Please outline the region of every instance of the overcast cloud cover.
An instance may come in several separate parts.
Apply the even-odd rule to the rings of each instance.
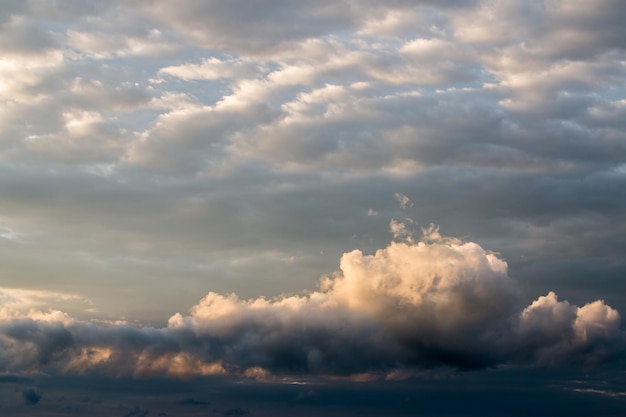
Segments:
[[[23,375],[44,374],[60,378],[145,378],[232,377],[262,382],[318,380],[405,381],[433,372],[532,367],[595,369],[608,365],[621,375],[626,347],[619,313],[626,309],[626,6],[621,0],[475,1],[329,1],[1,0],[0,11],[0,369],[16,392],[15,408],[46,409],[52,400]],[[609,377],[611,387],[583,386],[570,391],[585,395],[602,392],[621,405],[625,381]],[[115,414],[133,416],[158,414],[139,402]],[[202,411],[232,415],[255,412],[232,404]]]

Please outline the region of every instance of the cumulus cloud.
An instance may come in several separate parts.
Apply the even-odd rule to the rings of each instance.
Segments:
[[[360,380],[385,377],[396,379],[415,370],[442,366],[464,369],[474,369],[505,364],[575,364],[594,365],[619,357],[625,348],[619,313],[600,300],[579,307],[558,299],[553,291],[524,308],[517,285],[508,275],[508,264],[496,253],[484,249],[478,244],[444,236],[432,227],[424,230],[422,238],[391,242],[388,246],[368,255],[359,250],[345,253],[336,272],[321,279],[318,289],[307,294],[266,298],[241,299],[235,294],[209,293],[185,315],[178,313],[172,316],[164,329],[115,324],[104,325],[77,320],[66,315],[40,317],[34,312],[17,317],[5,316],[0,324],[0,368],[10,372],[45,370],[80,373],[95,371],[140,376],[168,375],[173,377],[230,374],[266,381],[279,376],[298,376],[349,377]]]
[[[565,360],[573,363],[594,364],[622,349],[624,337],[620,329],[620,317],[618,312],[600,300],[587,304],[582,307],[573,306],[568,301],[559,301],[555,293],[551,292],[544,296],[540,297],[529,306],[524,309],[520,316],[519,327],[520,346],[524,353],[534,355],[539,362],[548,364]],[[587,355],[590,349],[596,350],[594,355]]]

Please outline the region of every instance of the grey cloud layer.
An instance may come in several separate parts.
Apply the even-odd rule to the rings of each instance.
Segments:
[[[2,70],[10,81],[5,88],[21,105],[6,108],[16,113],[15,118],[45,110],[50,121],[42,120],[23,132],[7,132],[7,139],[23,149],[22,159],[33,152],[55,157],[54,147],[45,148],[43,142],[63,143],[70,155],[76,143],[88,143],[91,153],[110,160],[168,171],[194,173],[214,170],[213,166],[239,164],[242,153],[262,162],[281,161],[284,168],[300,168],[302,159],[311,158],[309,169],[343,169],[355,166],[348,154],[375,173],[393,163],[411,171],[435,163],[473,163],[482,166],[490,160],[528,164],[541,157],[564,157],[573,164],[592,162],[594,156],[611,165],[624,158],[622,131],[605,123],[620,106],[620,101],[611,99],[610,90],[623,87],[623,46],[620,41],[622,6],[606,1],[590,9],[581,3],[553,2],[543,7],[522,2],[479,4],[460,2],[464,8],[438,9],[430,4],[392,3],[383,9],[350,2],[308,3],[295,5],[279,3],[242,7],[236,2],[189,2],[183,8],[166,2],[137,3],[137,10],[125,10],[143,29],[132,31],[120,16],[128,5],[112,3],[109,7],[80,7],[73,17],[59,7],[21,6],[4,22],[12,36],[25,39],[6,41],[18,49]],[[137,70],[138,58],[171,42],[175,61],[185,60],[189,51],[167,30],[154,28],[154,18],[209,42],[205,60],[164,66],[156,57],[149,74]],[[440,31],[414,39],[370,33],[359,37],[359,29],[373,22],[405,11],[407,20],[430,15],[439,16]],[[212,103],[205,103],[184,85],[145,83],[157,74],[189,80],[223,80],[231,91]],[[10,25],[44,23],[46,19],[68,21],[66,33],[40,29],[42,41],[30,40],[31,31],[19,32]],[[113,28],[102,16],[108,16],[126,30],[125,39],[135,39],[135,49],[110,43]],[[139,110],[166,111],[142,126],[130,126],[126,119]],[[282,43],[277,39],[288,39],[293,45],[271,49],[261,59],[252,55],[255,40],[269,46]],[[560,135],[576,137],[569,152],[552,154],[550,144],[562,150]],[[77,29],[92,21],[102,32],[80,35]],[[575,37],[571,51],[560,47],[565,35]],[[166,167],[156,155],[177,154]],[[87,163],[95,161],[79,155],[64,162]],[[113,136],[124,139],[111,148],[106,146]],[[465,154],[468,147],[470,160],[458,160],[454,153]],[[114,72],[102,72],[102,58]],[[535,149],[527,136],[542,141]],[[434,94],[423,86],[433,86],[442,91]],[[22,43],[41,53],[34,57]],[[405,141],[416,147],[406,154]],[[298,25],[279,24],[286,20],[298,21]],[[109,54],[123,50],[127,58]],[[19,70],[25,65],[31,69],[25,74]],[[587,15],[583,26],[576,23]]]
[[[0,325],[0,368],[6,372],[43,371],[81,373],[97,371],[118,375],[187,377],[201,375],[231,374],[264,380],[282,376],[299,377],[315,376],[348,377],[359,380],[408,378],[419,369],[444,366],[465,369],[474,369],[504,364],[581,365],[590,366],[621,358],[626,346],[618,312],[600,300],[578,307],[561,300],[552,292],[523,308],[515,283],[508,277],[507,264],[499,256],[474,243],[441,236],[435,227],[424,231],[424,239],[414,242],[410,234],[369,256],[358,250],[343,254],[338,272],[322,279],[318,290],[305,295],[241,300],[235,295],[208,294],[184,316],[178,313],[171,317],[166,328],[137,327],[126,324],[97,324],[74,319],[59,311],[26,310],[28,303],[14,301],[19,294],[13,293],[13,302],[3,309]]]

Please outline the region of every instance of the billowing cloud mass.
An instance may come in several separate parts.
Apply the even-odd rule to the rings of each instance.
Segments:
[[[180,377],[225,374],[268,380],[278,377],[348,377],[359,380],[405,378],[424,368],[445,367],[460,369],[476,369],[507,364],[564,365],[591,366],[621,357],[626,346],[618,312],[600,300],[579,307],[560,300],[553,291],[524,307],[516,284],[508,275],[507,264],[498,254],[484,249],[480,245],[441,235],[435,226],[423,231],[423,238],[398,240],[368,256],[358,249],[344,254],[336,273],[322,278],[317,290],[301,295],[243,299],[234,294],[209,293],[185,315],[178,313],[172,316],[164,328],[140,327],[122,323],[99,323],[75,319],[59,311],[3,311],[0,323],[0,369],[4,372],[29,372],[38,371],[72,373],[101,372],[114,375],[156,376],[165,375]]]

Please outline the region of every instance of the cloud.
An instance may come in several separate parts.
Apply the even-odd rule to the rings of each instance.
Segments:
[[[565,360],[572,363],[593,365],[623,348],[624,335],[620,329],[620,318],[619,313],[599,300],[581,307],[572,306],[568,301],[559,301],[555,293],[551,292],[544,296],[540,297],[529,306],[523,310],[520,318],[519,327],[520,347],[524,354],[531,352],[539,363],[549,364]],[[588,350],[593,347],[596,355],[588,355]]]
[[[395,192],[394,197],[398,202],[399,203],[401,208],[404,209],[412,207],[413,205],[412,201],[405,195],[401,193],[396,193]]]
[[[241,408],[230,408],[232,409],[228,409],[221,412],[224,416],[242,416],[250,413],[248,411]]]
[[[41,400],[42,396],[37,390],[33,388],[25,389],[22,393],[22,397],[25,402],[32,405],[36,404]]]
[[[68,45],[80,53],[85,54],[90,58],[99,59],[109,59],[114,57],[159,55],[173,52],[177,46],[164,37],[158,29],[153,30],[136,37],[131,37],[125,34],[100,33],[91,31],[87,32],[80,32],[73,30],[67,30]]]
[[[189,39],[207,49],[228,50],[253,54],[262,54],[291,47],[299,41],[325,34],[334,29],[354,26],[356,17],[350,4],[324,1],[296,5],[289,2],[270,3],[264,2],[252,6],[237,1],[226,3],[214,1],[205,2],[197,1],[189,1],[182,7],[174,7],[165,1],[151,2],[142,1],[138,4],[147,14],[182,33]],[[284,25],[285,19],[298,21],[299,25]]]
[[[131,410],[123,415],[122,417],[146,417],[150,412],[149,410],[143,409],[139,407],[136,407],[132,410]]]
[[[283,376],[307,377],[312,375],[370,380],[390,375],[392,380],[408,370],[441,367],[472,369],[508,364],[581,364],[591,366],[620,357],[625,347],[618,312],[600,300],[579,307],[558,299],[553,291],[524,308],[515,282],[509,277],[507,264],[498,254],[485,250],[478,244],[444,236],[432,228],[423,231],[423,237],[394,242],[370,255],[357,250],[343,254],[336,273],[322,278],[318,290],[307,294],[243,300],[234,294],[223,295],[210,292],[185,315],[177,313],[170,318],[166,329],[114,324],[103,325],[68,318],[43,320],[32,313],[32,318],[4,318],[0,327],[1,369],[10,372],[45,370],[74,373],[100,372],[148,377],[162,375],[177,377],[229,374],[265,380]]]
[[[6,22],[0,23],[0,47],[6,55],[10,56],[14,54],[18,55],[23,54],[33,57],[37,54],[44,53],[57,46],[53,38],[49,33],[45,31],[32,20],[18,16],[13,16]]]
[[[178,405],[189,406],[207,406],[213,404],[209,401],[197,400],[193,398],[186,398],[188,399],[181,400],[175,403]]]
[[[4,319],[13,318],[25,318],[29,317],[44,321],[62,321],[68,318],[66,314],[58,310],[60,308],[69,309],[73,311],[77,309],[83,309],[93,306],[92,301],[85,297],[70,293],[66,293],[38,290],[15,288],[6,288],[0,287],[0,318]]]
[[[214,57],[203,60],[201,64],[190,64],[175,66],[164,67],[159,70],[159,74],[164,75],[168,75],[186,80],[207,80],[252,78],[262,73],[262,68],[252,62],[246,62],[239,59],[232,58],[225,60],[220,60]]]

